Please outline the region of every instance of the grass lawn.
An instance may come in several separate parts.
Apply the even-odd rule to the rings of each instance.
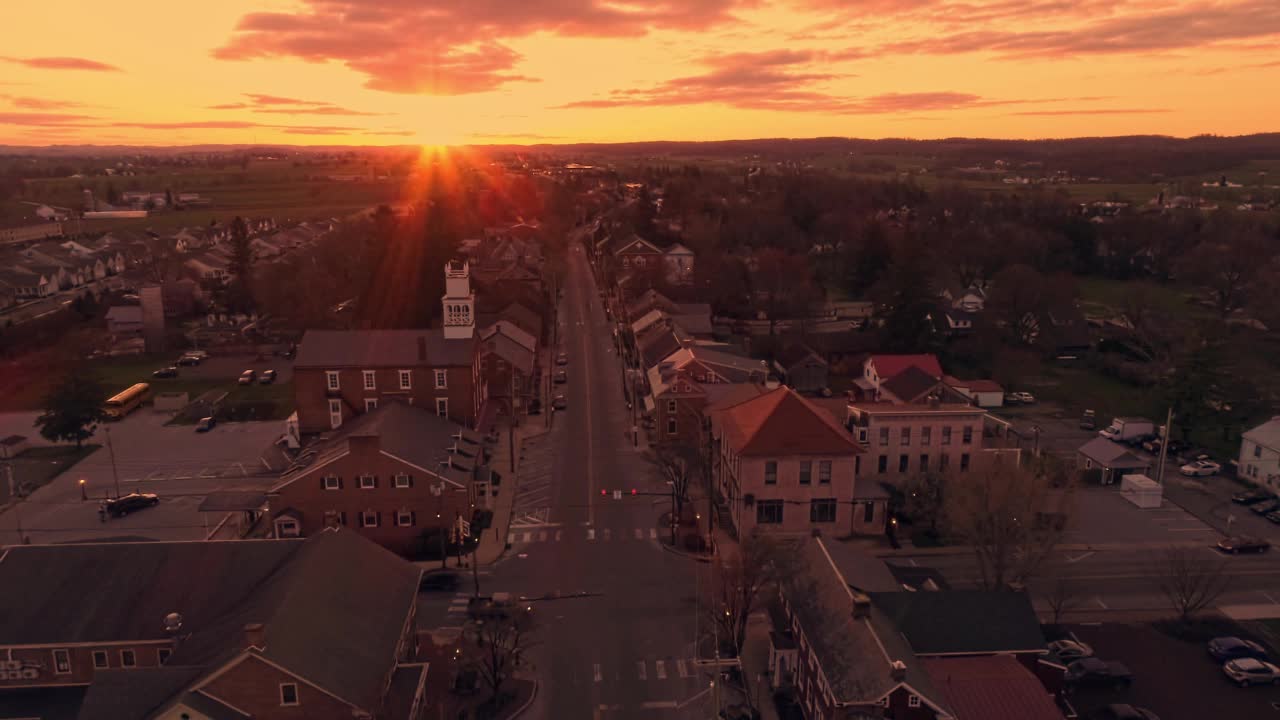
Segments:
[[[224,391],[228,394],[221,405],[225,408],[241,405],[271,404],[269,415],[256,414],[255,419],[266,420],[285,419],[293,410],[293,389],[291,383],[284,383],[239,385],[234,378],[191,377],[180,370],[179,377],[159,379],[151,377],[152,370],[172,364],[174,358],[171,354],[147,355],[108,360],[95,366],[95,370],[111,395],[139,382],[150,383],[152,394],[171,392],[186,392],[190,401],[209,391]]]
[[[73,445],[46,446],[30,448],[12,461],[16,482],[29,493],[46,484],[54,478],[66,471],[102,446],[87,443],[78,449]],[[8,482],[0,482],[0,505],[9,499]]]
[[[1092,276],[1078,278],[1078,286],[1082,303],[1086,309],[1098,312],[1123,312],[1129,298],[1138,293],[1145,293],[1155,308],[1175,317],[1200,319],[1213,315],[1210,311],[1194,303],[1194,294],[1188,288],[1137,280],[1117,280]]]
[[[1113,416],[1139,415],[1152,418],[1163,417],[1164,413],[1160,392],[1150,388],[1141,388],[1102,374],[1081,364],[1077,366],[1046,365],[1039,376],[1027,382],[1041,399],[1059,404],[1071,414],[1078,414],[1085,409],[1093,409],[1097,414],[1099,423],[1105,424]]]

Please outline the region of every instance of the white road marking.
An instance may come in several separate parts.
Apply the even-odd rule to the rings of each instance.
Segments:
[[[540,531],[537,535],[537,541],[541,542],[545,541],[547,537],[547,533],[544,531]]]
[[[563,531],[561,530],[557,530],[555,534],[555,541],[559,542],[562,539],[562,535]]]
[[[1087,558],[1095,554],[1095,551],[1089,551],[1074,557],[1070,556],[1067,556],[1066,559],[1068,563],[1075,563]]]
[[[639,680],[647,680],[647,670],[645,661],[637,661],[638,677]]]
[[[1268,599],[1267,600],[1274,604],[1278,604],[1278,601],[1274,598],[1268,593],[1264,591],[1260,591],[1260,595],[1261,594]]]
[[[634,532],[635,532],[635,537],[638,541],[643,539],[643,532],[641,529],[637,528]]]
[[[532,533],[530,532],[526,532],[524,533],[523,534],[523,542],[527,543],[531,541]]]
[[[658,679],[666,679],[667,675],[664,661],[658,659],[655,663],[655,674]]]
[[[598,683],[602,681],[602,677],[601,666],[597,662],[594,666],[594,682]]]
[[[689,678],[689,672],[684,659],[677,659],[676,662],[677,670],[679,677],[684,678]]]
[[[595,530],[592,528],[588,528],[587,533],[587,538],[590,542],[595,540]]]
[[[508,533],[507,544],[511,545],[515,543],[516,538],[514,533]]]
[[[1095,596],[1095,600],[1099,606],[1103,609],[1109,609],[1109,606],[1102,601],[1100,597]]]
[[[651,528],[649,534],[649,539],[654,540],[658,539],[657,538],[657,533],[656,528]]]

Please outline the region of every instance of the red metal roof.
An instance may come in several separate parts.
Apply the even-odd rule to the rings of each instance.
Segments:
[[[1049,692],[1035,675],[1011,655],[921,659],[935,687],[941,690],[957,720],[1063,720],[1063,716]]]
[[[732,445],[739,454],[746,456],[775,455],[837,455],[861,452],[860,448],[847,431],[827,412],[803,398],[787,387],[780,387],[772,391],[724,410],[723,423]]]
[[[916,367],[935,377],[940,378],[944,375],[940,364],[936,356],[932,354],[894,355],[873,354],[870,358],[874,365],[878,374],[882,381],[893,377],[910,367]]]

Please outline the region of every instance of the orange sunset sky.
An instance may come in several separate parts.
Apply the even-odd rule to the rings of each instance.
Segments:
[[[44,0],[4,3],[0,15],[0,144],[186,144],[191,143],[432,144],[721,139],[782,136],[931,137],[972,136],[1020,138],[1134,134],[1240,134],[1280,130],[1280,0],[576,0],[218,0],[209,2]]]

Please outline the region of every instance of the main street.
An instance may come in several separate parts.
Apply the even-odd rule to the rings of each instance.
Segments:
[[[658,542],[658,522],[669,503],[657,494],[666,490],[631,440],[631,415],[622,396],[621,371],[588,263],[577,244],[570,246],[567,279],[560,317],[560,349],[569,355],[568,384],[553,386],[552,393],[565,393],[569,409],[555,412],[552,430],[525,447],[527,463],[534,453],[547,460],[545,485],[534,498],[545,506],[522,508],[525,520],[512,526],[512,547],[482,583],[484,592],[505,591],[535,599],[530,602],[539,621],[533,657],[541,685],[534,709],[536,717],[559,718],[707,717],[710,713],[712,671],[693,662],[696,627],[696,586],[709,578],[708,566],[667,551]],[[585,596],[562,599],[552,597],[586,592]]]

